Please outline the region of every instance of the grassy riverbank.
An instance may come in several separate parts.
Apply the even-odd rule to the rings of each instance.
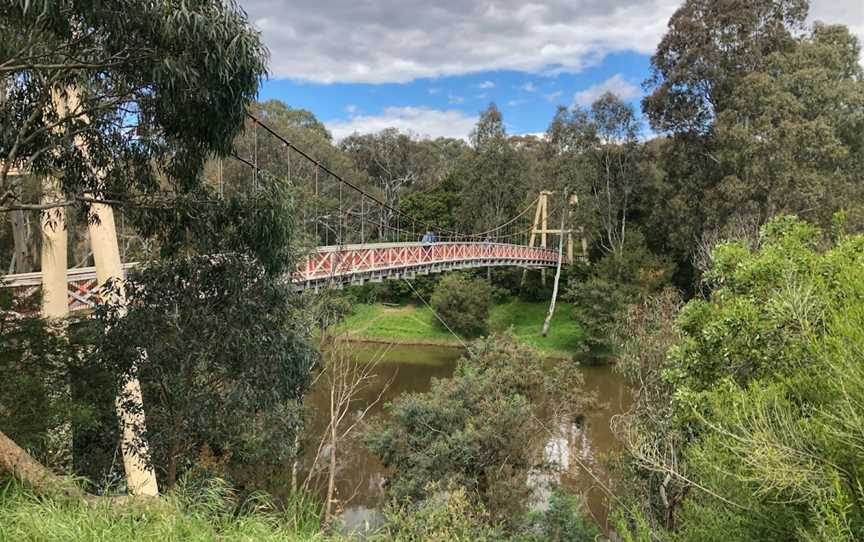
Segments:
[[[0,542],[133,542],[164,542],[173,541],[196,542],[332,542],[337,539],[322,535],[318,509],[312,503],[289,510],[275,508],[266,497],[240,506],[235,494],[225,485],[191,493],[175,489],[163,495],[157,503],[130,503],[126,505],[112,505],[109,501],[92,503],[60,496],[37,496],[16,482],[10,482],[0,477]]]
[[[430,309],[424,305],[387,306],[379,304],[358,304],[351,315],[338,327],[338,332],[343,333],[351,339],[409,344],[460,346],[460,341],[442,326]],[[520,342],[531,346],[547,357],[570,357],[578,352],[582,338],[582,333],[579,327],[570,317],[571,306],[565,302],[558,304],[549,335],[544,338],[539,335],[548,307],[547,303],[530,303],[518,301],[512,301],[493,306],[490,312],[489,331],[500,332],[511,330]]]

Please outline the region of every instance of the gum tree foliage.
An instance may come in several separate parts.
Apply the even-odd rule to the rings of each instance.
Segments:
[[[461,360],[452,379],[434,380],[429,392],[405,394],[388,406],[389,419],[367,434],[367,444],[392,473],[387,493],[401,503],[405,500],[417,502],[433,497],[427,489],[430,483],[450,484],[465,488],[469,495],[483,503],[493,522],[503,521],[513,526],[520,521],[531,492],[527,484],[528,473],[544,469],[543,449],[550,436],[548,426],[558,427],[556,422],[542,423],[541,417],[560,421],[565,427],[580,412],[586,401],[581,389],[581,375],[572,364],[563,362],[545,370],[535,351],[517,345],[511,336],[491,336],[472,345],[466,357]]]
[[[293,108],[278,100],[251,103],[249,111],[278,133],[310,154],[322,165],[352,179],[359,179],[365,183],[354,167],[349,157],[337,148],[325,126],[310,111]],[[272,175],[290,182],[299,190],[298,197],[306,197],[310,202],[315,190],[316,166],[294,152],[289,153],[284,143],[247,118],[242,133],[235,138],[234,145],[237,154]],[[235,160],[224,160],[220,172],[218,162],[212,161],[208,164],[207,177],[218,183],[221,178],[224,192],[244,191],[254,183],[254,170],[247,165]],[[323,199],[318,205],[322,208],[338,196],[336,183],[327,179],[319,169],[318,174],[318,195]]]
[[[459,180],[452,174],[445,177],[438,183],[428,189],[411,193],[400,200],[400,210],[426,223],[442,228],[455,231],[458,226],[458,211],[462,202],[459,190]]]
[[[606,93],[596,100],[588,110],[560,108],[547,131],[548,160],[554,176],[580,198],[573,212],[573,221],[591,236],[591,251],[596,260],[592,266],[575,266],[571,270],[564,298],[574,303],[573,316],[580,324],[585,334],[586,361],[594,362],[608,358],[613,354],[609,339],[609,330],[628,304],[643,295],[653,293],[668,280],[674,267],[668,259],[655,254],[649,246],[649,241],[638,226],[640,217],[651,204],[654,193],[652,185],[656,175],[644,147],[638,140],[641,122],[634,109],[612,93]]]
[[[742,76],[765,69],[766,57],[772,53],[790,50],[795,44],[793,33],[803,29],[809,6],[808,0],[687,0],[674,14],[651,62],[653,73],[648,82],[652,92],[643,102],[643,108],[657,131],[708,133],[717,113],[725,110]]]
[[[382,201],[394,210],[398,208],[403,194],[416,184],[425,173],[418,147],[409,135],[401,133],[395,128],[389,128],[376,133],[360,135],[355,133],[344,139],[338,147],[351,157],[358,169],[366,174],[373,185],[382,196]],[[383,225],[394,221],[394,211],[384,210],[380,219],[382,226],[381,236],[384,236]]]
[[[137,363],[156,466],[170,486],[205,448],[230,463],[277,462],[292,456],[302,418],[300,411],[302,399],[310,384],[318,356],[310,338],[312,325],[303,304],[284,274],[294,268],[296,253],[291,192],[283,182],[272,180],[252,194],[238,194],[203,207],[191,228],[193,241],[178,247],[173,258],[148,263],[114,288],[124,288],[129,301],[128,312],[116,306],[102,306],[96,315],[106,332],[99,345],[100,361],[113,374],[126,374],[132,363]],[[170,233],[178,229],[169,224],[165,229]]]
[[[860,540],[864,534],[862,503],[861,405],[864,398],[864,375],[860,361],[864,315],[863,236],[838,233],[831,242],[815,227],[792,217],[779,217],[765,226],[756,249],[737,242],[721,245],[714,251],[715,266],[707,277],[715,287],[709,299],[691,301],[679,312],[673,332],[666,324],[656,326],[639,344],[669,345],[664,358],[637,356],[648,363],[624,363],[639,374],[655,393],[637,404],[639,420],[626,432],[628,447],[646,477],[667,473],[667,496],[678,495],[673,522],[661,519],[658,524],[675,529],[675,540],[801,540]],[[669,517],[659,500],[647,495],[658,518]],[[676,444],[674,465],[663,454],[671,436]]]
[[[642,122],[633,107],[608,91],[598,98],[588,110],[560,107],[547,130],[547,157],[551,175],[555,178],[559,190],[567,189],[579,197],[579,204],[573,218],[588,231],[599,230],[594,240],[604,253],[622,257],[634,209],[642,194],[643,187],[650,179],[643,167],[644,157],[638,137]]]
[[[462,182],[462,204],[459,211],[461,231],[481,232],[501,224],[521,211],[526,201],[528,188],[525,163],[508,138],[501,114],[493,102],[481,115],[471,135],[472,151],[465,154],[456,169],[457,176]]]
[[[476,336],[486,331],[490,308],[492,301],[492,293],[491,288],[487,282],[478,278],[472,278],[459,273],[449,273],[439,280],[430,301],[432,307],[451,329],[457,333],[468,336]]]
[[[860,216],[862,145],[861,134],[864,129],[864,80],[859,62],[859,43],[844,27],[805,24],[809,8],[808,0],[705,1],[687,0],[669,22],[669,28],[652,59],[653,73],[647,84],[652,93],[643,100],[643,108],[654,130],[669,135],[661,146],[660,158],[665,175],[657,198],[665,203],[656,207],[651,222],[658,236],[683,259],[690,259],[702,238],[726,230],[730,222],[746,217],[761,225],[777,213],[793,213],[827,227],[833,212],[844,207]]]
[[[128,202],[133,192],[140,196],[168,188],[183,195],[200,187],[199,173],[209,153],[229,153],[233,139],[243,125],[244,108],[256,94],[260,77],[265,73],[266,53],[259,38],[236,3],[222,0],[157,1],[111,0],[100,2],[5,0],[0,7],[0,72],[3,82],[0,121],[0,209],[29,203],[20,201],[20,177],[7,175],[13,165],[40,175],[57,176],[67,201],[80,204],[87,194]],[[57,107],[63,98],[72,98],[71,108]],[[77,136],[87,149],[72,143]]]

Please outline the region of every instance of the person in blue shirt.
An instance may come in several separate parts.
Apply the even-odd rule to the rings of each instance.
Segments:
[[[428,229],[421,239],[421,243],[425,246],[429,246],[437,241],[437,237],[435,233]]]
[[[437,237],[435,233],[431,230],[427,230],[423,236],[421,240],[421,246],[422,244],[424,254],[428,255],[431,251],[432,244],[433,244],[437,241]]]

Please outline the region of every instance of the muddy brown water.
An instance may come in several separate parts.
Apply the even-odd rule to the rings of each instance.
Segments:
[[[624,412],[631,404],[624,382],[611,366],[591,367],[582,367],[586,390],[597,394],[598,405],[587,413],[583,422],[564,429],[565,436],[547,443],[547,454],[552,454],[562,466],[562,473],[557,482],[583,495],[587,508],[600,526],[605,526],[609,501],[607,490],[614,490],[604,469],[604,458],[622,447],[609,427],[612,416]],[[406,393],[428,391],[433,378],[449,378],[463,352],[457,348],[434,346],[417,346],[352,343],[349,348],[359,363],[367,363],[377,359],[374,382],[360,393],[352,409],[355,413],[361,411],[382,394],[381,400],[370,409],[366,421],[380,420],[386,416],[385,404]],[[363,525],[374,525],[380,519],[376,511],[384,500],[383,488],[386,473],[382,465],[365,447],[359,437],[339,446],[336,486],[342,523],[349,529],[363,529]],[[330,394],[320,382],[307,397],[307,404],[313,413],[309,435],[322,435],[326,429]],[[290,466],[274,474],[267,484],[277,496],[290,480]],[[299,476],[303,478],[314,461],[318,441],[313,438],[306,444],[306,452]],[[323,472],[318,486],[322,492],[326,482]],[[327,461],[321,456],[318,463],[324,465]]]

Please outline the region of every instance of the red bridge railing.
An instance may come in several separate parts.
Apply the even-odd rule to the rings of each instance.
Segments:
[[[536,267],[557,265],[558,256],[555,250],[517,245],[476,242],[446,242],[424,245],[417,243],[392,243],[320,247],[308,257],[291,278],[298,289],[319,288],[334,285],[338,286],[370,280],[379,280],[415,273],[434,273],[460,268],[490,266],[513,266]],[[94,267],[69,269],[67,274],[70,311],[91,309],[99,302],[98,286]],[[2,276],[2,287],[15,289],[24,295],[29,295],[41,286],[41,272]],[[123,264],[124,270],[134,268],[138,263]]]

